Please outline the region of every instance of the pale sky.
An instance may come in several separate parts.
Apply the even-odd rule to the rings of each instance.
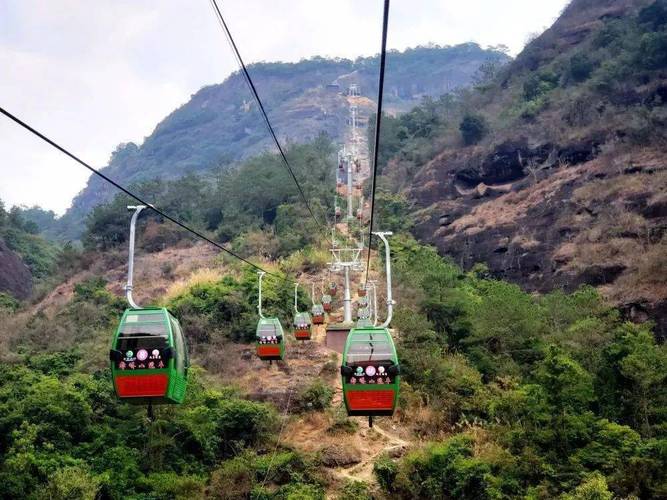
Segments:
[[[220,82],[238,67],[207,0],[0,0],[0,104],[96,167],[104,166],[118,143],[132,141],[141,143],[163,117],[188,100],[202,86]],[[261,61],[294,61],[315,55],[353,58],[379,52],[382,0],[218,0],[246,63]],[[474,41],[483,46],[505,44],[513,55],[519,52],[531,33],[540,32],[551,24],[566,5],[568,0],[391,0],[388,47],[401,49],[431,42],[443,45]],[[88,171],[0,116],[0,198],[8,205],[38,205],[62,214],[73,198],[86,184]]]

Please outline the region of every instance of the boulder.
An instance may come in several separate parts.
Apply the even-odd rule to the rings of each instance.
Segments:
[[[345,467],[357,464],[361,462],[361,453],[355,446],[347,446],[334,444],[326,446],[320,449],[318,453],[320,463],[327,467]]]

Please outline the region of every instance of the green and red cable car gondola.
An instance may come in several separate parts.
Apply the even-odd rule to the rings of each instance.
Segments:
[[[294,335],[297,340],[310,340],[312,336],[312,324],[310,316],[307,312],[296,313],[294,320]]]
[[[297,340],[310,340],[312,335],[312,321],[309,313],[305,312],[299,312],[298,307],[298,283],[295,283],[294,302],[294,306],[295,314],[293,323],[294,331],[294,335]]]
[[[348,334],[343,354],[341,373],[344,403],[349,416],[368,416],[370,426],[374,416],[392,416],[398,403],[400,383],[400,366],[394,343],[388,328],[393,314],[393,302],[391,290],[391,262],[389,244],[385,236],[392,233],[374,233],[385,243],[385,258],[387,285],[387,318],[381,326],[370,326],[370,311],[366,310],[358,325]]]
[[[323,305],[315,302],[316,295],[315,292],[315,285],[313,282],[311,285],[311,297],[312,305],[311,309],[312,323],[314,325],[324,324],[325,318],[325,311]]]
[[[325,310],[322,304],[314,304],[311,309],[312,319],[312,324],[317,325],[324,324],[325,320]]]
[[[259,359],[265,361],[274,361],[283,360],[285,356],[285,342],[283,328],[278,318],[269,318],[261,317],[258,322],[256,333],[256,353]]]
[[[400,370],[396,350],[388,328],[371,327],[353,328],[349,334],[346,342],[341,369],[343,392],[346,409],[349,416],[389,416],[393,414],[399,398]]]
[[[130,306],[124,313],[113,337],[109,353],[113,386],[116,394],[120,399],[135,403],[149,403],[149,415],[153,414],[150,409],[153,403],[182,403],[186,395],[189,361],[186,341],[178,320],[164,307],[143,308],[137,305],[132,297],[136,220],[145,206],[131,206],[127,208],[134,211],[130,227],[128,267],[128,280],[125,287],[127,300]]]
[[[152,308],[136,309],[132,308],[126,310],[115,333],[110,354],[112,378],[115,391],[119,398],[131,400],[138,403],[183,403],[187,386],[187,374],[189,363],[186,344],[179,322],[166,308]]]
[[[259,277],[258,284],[258,311],[260,318],[256,330],[256,354],[260,360],[273,362],[274,361],[283,360],[285,356],[285,337],[283,329],[279,319],[275,317],[264,317],[262,310],[262,282],[265,271],[258,272]]]
[[[324,294],[322,297],[322,303],[324,311],[328,313],[332,311],[332,296],[328,294]]]

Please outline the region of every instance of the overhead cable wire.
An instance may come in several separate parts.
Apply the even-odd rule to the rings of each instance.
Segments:
[[[132,198],[141,204],[146,206],[167,220],[175,224],[233,257],[257,270],[264,272],[268,275],[284,281],[290,281],[278,275],[268,271],[244,258],[211,239],[203,234],[164,212],[143,199],[90,165],[68,150],[34,128],[16,116],[0,106],[0,112],[11,120],[78,163],[90,171]]]
[[[278,139],[273,127],[269,119],[263,104],[252,79],[243,60],[237,45],[233,37],[218,5],[217,0],[211,0],[211,4],[219,22],[233,51],[244,76],[244,78],[256,101],[266,125],[283,161],[284,164],[293,180],[306,207],[310,215],[321,230],[326,230],[320,222],[315,215],[295,174]]]
[[[388,26],[388,20],[390,0],[384,0],[381,49],[380,56],[380,61],[378,91],[377,110],[375,131],[374,144],[371,190],[370,216],[368,240],[368,250],[366,266],[365,287],[368,282],[371,251],[371,243],[373,231],[376,185],[379,147],[382,111],[385,72],[386,60],[386,50]]]

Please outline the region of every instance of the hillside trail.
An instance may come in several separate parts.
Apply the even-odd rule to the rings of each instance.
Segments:
[[[309,412],[291,418],[286,427],[283,439],[284,443],[301,451],[319,454],[333,474],[335,481],[339,485],[349,480],[356,480],[374,483],[373,466],[378,457],[384,454],[394,457],[402,455],[412,444],[408,437],[408,432],[396,421],[387,417],[375,418],[373,428],[369,427],[367,419],[356,417],[349,418],[358,425],[354,433],[332,432],[332,426],[340,417],[332,417],[331,412]],[[308,372],[319,377],[330,385],[334,391],[331,407],[336,415],[344,415],[345,411],[343,401],[342,384],[339,372],[342,355],[326,347],[326,325],[314,326],[312,341],[296,347],[289,361],[290,370],[299,380]],[[335,322],[342,319],[342,308],[340,298],[327,321]],[[335,490],[331,490],[326,498],[336,498]],[[357,301],[358,295],[353,292],[353,300]]]
[[[219,375],[227,382],[240,388],[250,399],[271,403],[281,412],[286,420],[278,445],[317,455],[320,462],[331,472],[332,486],[326,498],[336,498],[340,487],[349,480],[358,480],[374,484],[373,466],[378,457],[386,453],[393,457],[402,455],[412,444],[409,438],[409,431],[396,420],[389,417],[375,417],[373,428],[369,428],[367,419],[360,417],[346,418],[342,395],[342,387],[339,369],[342,355],[326,346],[326,325],[314,325],[312,340],[303,342],[295,340],[289,329],[286,329],[286,360],[271,365],[256,358],[253,344],[228,344],[223,351],[217,354],[223,358],[215,360],[223,367]],[[304,388],[314,383],[318,378],[332,388],[334,392],[330,408],[324,411],[305,411],[297,395]],[[342,289],[334,300],[334,309],[327,317],[327,321],[336,323],[342,321]],[[309,280],[320,283],[337,275],[331,274],[325,268],[302,277],[304,284]],[[353,301],[359,299],[353,284]],[[371,278],[378,278],[378,272],[372,269]],[[349,421],[355,422],[350,425],[340,423]],[[357,283],[361,276],[355,276]]]
[[[301,451],[320,454],[325,460],[325,464],[332,472],[337,483],[343,483],[350,479],[374,484],[373,467],[378,457],[384,454],[394,457],[402,455],[412,444],[404,435],[408,433],[390,418],[375,418],[372,429],[365,418],[351,417],[358,427],[352,434],[331,431],[332,424],[331,417],[324,413],[311,412],[292,419],[287,424],[284,437],[284,443]],[[317,326],[310,348],[324,349],[327,362],[335,362],[336,372],[321,377],[335,390],[331,405],[335,412],[345,413],[342,392],[342,384],[338,371],[341,361],[341,355],[325,347],[326,334],[324,326]],[[330,491],[326,498],[336,498],[335,491]]]

